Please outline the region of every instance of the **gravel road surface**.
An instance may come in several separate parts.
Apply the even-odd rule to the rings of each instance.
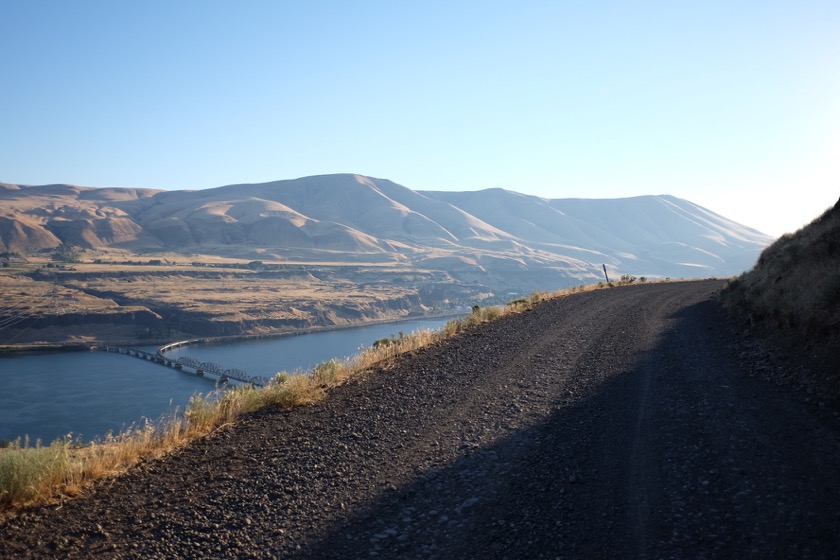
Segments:
[[[749,374],[757,368],[794,367],[791,361],[758,365],[714,299],[723,282],[705,281],[631,286],[573,295],[481,327],[410,356],[392,368],[344,384],[316,406],[292,411],[266,410],[162,460],[150,462],[61,506],[30,510],[0,525],[0,558],[418,558],[422,559],[687,558],[839,558],[840,549],[840,420],[790,390]]]

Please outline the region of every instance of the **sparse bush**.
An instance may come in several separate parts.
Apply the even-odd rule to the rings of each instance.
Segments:
[[[312,377],[314,382],[319,385],[328,385],[336,382],[346,377],[348,370],[338,359],[333,359],[328,361],[322,362],[315,367],[312,372]]]
[[[264,406],[273,406],[283,408],[290,408],[314,403],[323,396],[323,389],[314,387],[310,378],[304,375],[290,376],[281,382],[274,381],[260,391],[261,403]]]
[[[381,348],[393,344],[397,342],[395,338],[391,337],[392,338],[382,338],[375,340],[373,344],[373,348]]]
[[[38,498],[44,498],[60,487],[66,476],[69,464],[68,443],[58,441],[48,446],[42,446],[39,440],[31,447],[28,438],[22,442],[19,437],[0,453],[0,507],[12,504],[30,502]]]
[[[456,319],[447,322],[443,328],[444,336],[448,337],[456,335],[461,330],[462,326],[462,321]]]

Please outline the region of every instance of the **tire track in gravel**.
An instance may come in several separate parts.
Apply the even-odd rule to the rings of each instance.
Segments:
[[[838,509],[840,449],[837,426],[823,423],[781,391],[743,376],[727,347],[732,337],[712,298],[721,281],[634,286],[574,295],[472,330],[417,353],[392,367],[344,384],[317,406],[286,412],[266,409],[161,461],[151,462],[59,508],[40,508],[0,525],[1,558],[710,558],[830,558],[840,546]]]

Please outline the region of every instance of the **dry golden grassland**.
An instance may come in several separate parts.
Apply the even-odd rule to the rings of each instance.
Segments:
[[[105,313],[115,310],[119,307],[113,300],[95,297],[78,290],[48,281],[35,281],[28,277],[6,272],[0,272],[0,293],[2,297],[0,308],[28,314],[40,314],[51,313],[55,311],[56,306],[69,309],[89,309],[101,313]]]
[[[383,285],[361,288],[346,280],[321,280],[310,274],[304,274],[291,278],[266,277],[252,274],[232,274],[214,271],[206,276],[170,275],[163,276],[147,275],[136,275],[124,278],[102,278],[69,282],[81,289],[115,293],[133,303],[153,308],[162,307],[177,308],[186,313],[195,313],[212,316],[211,321],[236,321],[256,319],[310,319],[314,313],[342,305],[373,304],[379,301],[403,296],[410,292],[406,289]]]
[[[398,272],[377,281],[375,273],[366,273],[365,282],[354,282],[340,274],[299,270],[282,273],[260,273],[246,268],[217,268],[187,265],[172,266],[78,263],[66,266],[64,270],[45,269],[37,263],[0,270],[0,321],[14,317],[44,317],[36,326],[15,342],[60,341],[60,331],[50,330],[50,317],[63,314],[104,315],[141,311],[162,315],[161,324],[173,329],[199,321],[217,329],[219,334],[262,334],[295,330],[308,326],[349,324],[372,320],[397,319],[422,308],[409,309],[404,303],[407,297],[416,300],[417,286],[388,281]],[[94,324],[108,322],[101,317],[95,321],[86,321],[91,332],[66,321],[58,321],[67,334],[67,341],[78,339],[94,340],[112,330],[120,333],[119,341],[132,338],[132,332],[118,326],[97,332]],[[18,334],[8,330],[0,342]],[[214,332],[197,333],[206,337]],[[23,275],[34,273],[34,279]]]

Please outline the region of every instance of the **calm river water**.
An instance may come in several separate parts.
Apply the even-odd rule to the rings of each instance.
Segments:
[[[88,441],[110,432],[117,433],[145,418],[154,420],[177,409],[182,409],[192,395],[215,390],[214,376],[199,377],[128,356],[96,352],[71,352],[0,358],[0,440],[27,435],[33,440],[40,439],[46,443],[71,433]],[[203,361],[213,361],[226,368],[244,369],[252,376],[259,375],[269,377],[282,370],[291,372],[309,369],[321,361],[353,355],[376,339],[427,328],[435,329],[444,325],[447,320],[418,320],[294,336],[226,344],[196,345],[179,348],[166,353],[171,358],[187,355]],[[143,347],[149,352],[156,349]]]

